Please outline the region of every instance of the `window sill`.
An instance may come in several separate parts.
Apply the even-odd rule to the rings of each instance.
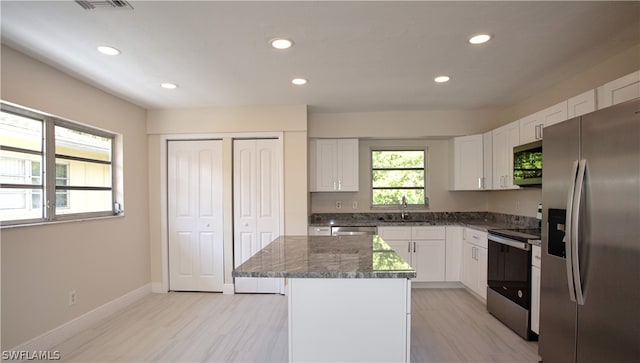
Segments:
[[[53,225],[69,223],[85,222],[90,221],[102,220],[122,218],[126,215],[122,212],[121,214],[108,216],[90,217],[64,220],[48,221],[19,224],[4,225],[0,225],[0,230],[17,228],[38,226]]]

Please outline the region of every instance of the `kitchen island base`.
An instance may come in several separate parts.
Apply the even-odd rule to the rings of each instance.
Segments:
[[[391,279],[367,278],[290,278],[288,286],[289,362],[410,362],[410,337],[411,321],[410,308],[411,280],[400,278]]]

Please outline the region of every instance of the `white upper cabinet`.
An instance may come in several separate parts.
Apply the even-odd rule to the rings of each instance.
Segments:
[[[610,82],[602,86],[597,88],[598,109],[604,108],[636,98],[640,97],[640,70]]]
[[[596,110],[596,94],[595,90],[590,90],[581,94],[571,98],[567,101],[568,105],[568,113],[567,118],[569,119],[583,115],[592,112]]]
[[[516,121],[493,130],[493,189],[520,189],[513,184],[513,147],[520,145],[519,121]]]
[[[519,143],[524,144],[543,139],[543,128],[566,120],[568,119],[568,102],[564,101],[523,118],[519,121],[520,129],[520,138]]]
[[[484,148],[484,142],[482,134],[468,136],[456,137],[450,141],[451,149],[453,154],[452,159],[453,161],[451,177],[451,190],[485,190],[484,169],[484,158],[483,154]]]
[[[493,132],[489,131],[483,134],[483,146],[484,168],[484,183],[483,187],[487,190],[491,190],[495,188],[493,188]]]
[[[312,139],[310,143],[311,183],[311,192],[336,192],[359,191],[359,152],[357,139]]]

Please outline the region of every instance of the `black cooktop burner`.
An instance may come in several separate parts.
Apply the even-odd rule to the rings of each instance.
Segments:
[[[541,240],[541,228],[523,228],[521,229],[492,229],[488,231],[491,235],[492,234],[524,242],[526,242],[529,240]]]

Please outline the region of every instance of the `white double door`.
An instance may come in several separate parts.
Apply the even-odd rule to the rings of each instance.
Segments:
[[[185,141],[168,141],[168,197],[169,261],[169,289],[176,291],[222,291],[224,282],[223,251],[223,231],[222,140],[185,140]]]
[[[280,235],[281,194],[282,184],[281,166],[282,162],[280,139],[258,139],[244,140],[238,139],[233,141],[233,149],[234,159],[233,163],[234,207],[234,266],[237,267]],[[282,278],[235,278],[235,291],[249,293],[284,293],[284,284]]]

